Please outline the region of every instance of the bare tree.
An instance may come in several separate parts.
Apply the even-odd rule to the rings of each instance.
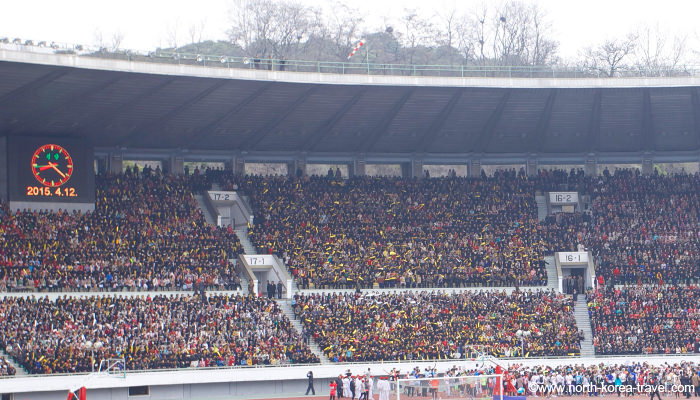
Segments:
[[[201,44],[204,36],[204,32],[206,27],[206,19],[202,19],[197,23],[193,23],[189,26],[188,31],[188,39],[190,40],[190,44],[194,44],[197,52],[200,52],[199,44]]]
[[[93,40],[95,45],[102,51],[106,50],[106,46],[103,32],[99,29],[95,29],[93,33]]]
[[[493,58],[502,65],[520,65],[524,61],[522,57],[525,49],[526,43],[525,39],[528,34],[528,25],[526,21],[529,19],[528,10],[523,3],[512,3],[504,3],[502,7],[496,11],[495,28],[493,32],[493,39],[492,46]]]
[[[456,47],[458,41],[457,39],[458,33],[457,35],[459,16],[455,7],[437,13],[435,18],[437,22],[437,26],[434,26],[435,41],[439,46]]]
[[[120,31],[113,32],[110,36],[109,41],[105,36],[104,32],[98,29],[93,32],[95,44],[99,47],[101,51],[108,51],[112,52],[116,51],[120,48],[124,38],[124,34]]]
[[[476,17],[474,27],[472,30],[473,38],[476,42],[475,43],[478,50],[478,57],[481,64],[485,64],[487,57],[486,51],[487,41],[487,25],[488,10],[486,6],[487,5],[483,5],[475,16]]]
[[[635,49],[637,38],[635,34],[630,34],[623,38],[613,39],[609,39],[597,47],[591,47],[584,50],[582,63],[583,67],[597,74],[601,74],[608,77],[614,77],[620,69],[627,66],[624,62],[632,55]]]
[[[256,0],[234,0],[231,15],[231,27],[228,33],[231,42],[238,44],[251,55],[258,55],[264,57],[287,57],[295,55],[299,50],[299,46],[307,41],[310,35],[313,24],[314,9],[292,1]]]
[[[547,65],[555,62],[558,42],[552,38],[550,22],[546,18],[546,14],[534,4],[530,5],[518,0],[505,3],[499,8],[490,8],[484,3],[471,15],[460,17],[457,24],[458,47],[467,62],[474,60],[483,65],[489,64],[504,65]]]
[[[423,18],[417,14],[416,10],[404,9],[405,13],[401,20],[403,27],[402,37],[407,56],[405,61],[411,65],[420,47],[429,47],[435,44],[434,39],[435,37],[433,24],[429,19]]]
[[[646,73],[656,76],[661,76],[676,73],[687,55],[687,36],[681,35],[670,36],[669,32],[660,30],[658,23],[655,27],[645,26],[638,29],[636,34],[637,38],[635,47],[636,65]]]
[[[533,6],[531,12],[531,18],[532,30],[530,40],[530,44],[528,47],[528,64],[533,65],[548,65],[556,62],[556,53],[558,49],[558,42],[551,38],[551,25],[546,19],[546,14],[537,7]]]
[[[120,48],[124,38],[124,34],[120,31],[115,31],[111,36],[110,47],[111,51],[116,51]]]
[[[179,39],[179,34],[180,26],[179,19],[177,19],[173,22],[167,24],[166,31],[166,40],[167,46],[174,49],[178,49]]]
[[[352,49],[360,39],[360,29],[363,18],[359,10],[352,8],[345,4],[336,1],[331,5],[332,13],[327,15],[317,12],[316,22],[313,26],[313,33],[326,44],[322,47],[325,52],[323,54],[337,60],[344,60]]]

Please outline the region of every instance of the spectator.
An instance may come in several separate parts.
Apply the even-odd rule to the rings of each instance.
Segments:
[[[229,261],[243,250],[232,229],[214,227],[207,224],[192,194],[208,186],[203,176],[163,176],[158,169],[153,173],[146,167],[141,178],[135,166],[134,172],[123,175],[103,175],[96,178],[97,193],[95,211],[86,213],[64,211],[55,213],[31,211],[11,212],[4,205],[0,225],[0,290],[28,290],[47,291],[70,290],[92,291],[101,290],[192,290],[195,282],[200,281],[205,289],[238,289],[241,282]]]
[[[367,295],[339,294],[295,295],[295,313],[303,322],[329,358],[341,361],[375,361],[429,359],[449,359],[463,356],[466,345],[483,345],[489,347],[489,353],[496,356],[560,356],[579,354],[579,335],[573,314],[573,303],[564,297],[548,292],[515,292],[510,295],[496,291],[476,293],[468,292],[451,295],[440,293],[415,293]],[[518,330],[530,331],[531,335],[523,346],[516,334]]]
[[[276,365],[290,363],[316,363],[319,359],[312,353],[274,301],[252,297],[220,295],[209,296],[207,303],[202,303],[198,296],[184,295],[177,296],[131,297],[115,296],[61,297],[53,301],[43,298],[4,298],[0,303],[0,312],[4,317],[0,322],[0,347],[4,349],[30,373],[37,374],[88,372],[92,369],[91,352],[84,347],[87,342],[102,343],[102,347],[95,350],[95,368],[101,360],[112,358],[124,358],[127,370],[134,370],[224,365]]]
[[[543,260],[546,244],[539,238],[534,192],[534,183],[511,174],[504,173],[488,179],[445,178],[417,180],[358,177],[342,180],[319,177],[292,178],[288,177],[224,177],[223,187],[237,185],[249,195],[259,221],[249,232],[260,253],[276,253],[283,258],[302,288],[408,287],[514,286],[542,285],[546,284],[546,272]],[[334,176],[331,168],[327,176]]]
[[[654,353],[671,354],[697,353],[700,341],[700,287],[696,286],[679,287],[666,285],[662,286],[613,288],[609,287],[588,292],[591,321],[594,337],[594,345],[598,354],[650,354]]]

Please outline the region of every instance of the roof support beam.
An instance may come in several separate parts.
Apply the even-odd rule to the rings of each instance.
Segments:
[[[35,118],[25,126],[24,131],[29,132],[34,132],[39,128],[40,124],[50,120],[56,116],[62,114],[71,108],[75,108],[76,106],[81,110],[83,105],[88,103],[94,95],[114,84],[121,80],[121,76],[108,80],[96,86],[85,89],[73,96],[71,100],[65,100],[60,104],[54,107],[40,118]]]
[[[242,100],[231,108],[227,110],[205,126],[201,128],[184,140],[184,142],[202,141],[214,133],[217,127],[223,122],[240,111],[245,107],[256,99],[266,91],[274,82],[268,82]]]
[[[124,139],[124,143],[128,146],[133,146],[138,138],[144,137],[147,135],[152,135],[157,130],[155,128],[164,126],[170,119],[184,111],[223,86],[223,85],[217,82],[216,83],[202,91],[196,96],[193,98],[189,98],[178,106],[168,112],[160,118],[146,121],[135,128],[129,136]]]
[[[416,152],[426,152],[437,138],[435,136],[442,128],[458,102],[462,97],[465,91],[463,88],[456,88],[454,92],[446,105],[433,120],[426,131],[423,134],[419,141],[416,149],[413,150]]]
[[[355,151],[369,152],[374,146],[386,131],[393,120],[403,107],[412,94],[414,93],[415,89],[409,89],[404,94],[392,107],[381,120],[375,129],[371,130],[366,134],[365,134],[356,147]]]
[[[600,146],[600,126],[601,120],[602,98],[602,89],[597,89],[594,94],[594,98],[591,115],[590,117],[588,131],[588,141],[589,145],[588,152],[594,152],[598,150]]]
[[[700,94],[698,88],[691,88],[691,108],[694,122],[695,140],[696,145],[695,149],[700,149]]]
[[[533,145],[533,151],[538,152],[542,152],[543,150],[547,135],[549,132],[550,123],[551,119],[553,106],[556,99],[557,91],[556,89],[551,89],[537,125],[535,131],[531,133],[532,137],[527,141]]]
[[[178,77],[171,77],[164,80],[155,86],[145,88],[137,93],[128,100],[119,105],[117,109],[105,109],[101,112],[93,115],[87,120],[83,126],[78,128],[78,131],[87,135],[91,135],[96,131],[98,131],[109,125],[115,118],[124,112],[133,109],[156,94],[165,87],[175,81]]]
[[[643,90],[642,120],[641,131],[643,140],[642,141],[642,150],[647,151],[652,151],[655,149],[655,145],[653,135],[653,119],[651,102],[650,97],[650,90],[647,88]]]
[[[258,132],[254,132],[247,137],[240,147],[245,150],[250,150],[260,143],[264,138],[274,130],[291,114],[301,105],[305,103],[308,98],[318,89],[318,85],[312,85],[309,89],[305,90],[284,112],[280,114],[265,125],[262,130]]]
[[[496,127],[501,117],[511,94],[512,90],[508,88],[502,96],[498,104],[490,116],[482,131],[473,147],[473,152],[482,153],[488,148],[488,145],[495,133]]]
[[[53,81],[60,78],[69,73],[69,69],[58,68],[20,87],[15,89],[1,97],[0,98],[0,106],[3,106],[7,102],[17,102],[17,100],[22,98],[28,94],[32,93],[38,90],[43,86],[48,84]]]
[[[357,91],[351,99],[347,102],[319,127],[313,132],[307,136],[307,138],[301,146],[299,150],[302,151],[313,151],[327,134],[331,132],[335,126],[343,117],[362,97],[367,92],[367,88],[362,89]]]

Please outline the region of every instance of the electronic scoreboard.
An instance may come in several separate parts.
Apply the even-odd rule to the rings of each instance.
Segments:
[[[95,196],[94,177],[94,157],[92,149],[83,140],[74,138],[16,137],[7,137],[7,193],[11,204],[23,205],[33,208],[31,203],[42,203],[42,208],[50,208],[51,203],[90,203],[94,207]]]

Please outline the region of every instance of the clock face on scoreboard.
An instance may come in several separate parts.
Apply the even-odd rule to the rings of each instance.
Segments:
[[[73,160],[68,152],[62,146],[54,144],[45,144],[36,149],[31,160],[31,166],[32,172],[37,181],[44,186],[49,187],[59,187],[66,183],[72,176],[74,167]]]
[[[7,145],[7,185],[10,202],[36,202],[47,208],[52,207],[52,203],[77,203],[94,204],[95,192],[94,186],[95,162],[92,147],[84,139],[67,137],[57,137],[7,136],[6,141]],[[4,160],[0,155],[0,165]]]

